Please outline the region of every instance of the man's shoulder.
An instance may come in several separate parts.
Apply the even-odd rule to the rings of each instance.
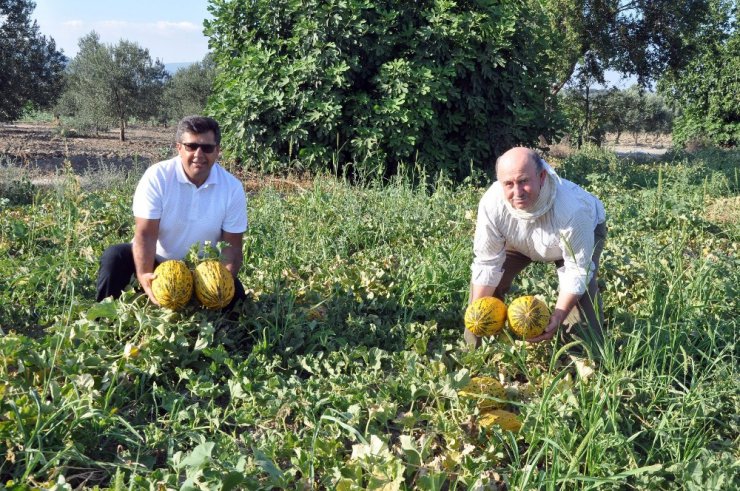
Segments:
[[[501,185],[499,181],[494,181],[486,190],[480,200],[482,205],[489,207],[501,205],[503,204],[503,193]]]
[[[222,182],[228,187],[237,187],[243,190],[243,186],[241,181],[233,174],[223,167],[220,163],[216,163],[212,169],[212,172],[216,172],[218,176],[217,179]]]
[[[563,179],[558,188],[558,192],[554,204],[554,208],[555,216],[568,220],[578,217],[582,218],[587,216],[591,217],[596,215],[598,220],[604,214],[603,205],[599,199],[582,187],[568,180]]]
[[[561,198],[566,201],[571,200],[583,201],[584,200],[588,202],[599,199],[581,186],[573,182],[566,179],[561,179],[558,185],[558,198]]]
[[[163,180],[176,177],[176,173],[178,158],[176,157],[170,159],[158,162],[148,167],[144,173],[144,178],[151,179]]]
[[[216,162],[211,170],[219,173],[219,175],[225,179],[238,181],[237,177],[225,168],[220,162]]]

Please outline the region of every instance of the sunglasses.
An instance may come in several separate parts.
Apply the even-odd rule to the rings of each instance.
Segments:
[[[217,144],[210,144],[192,143],[180,142],[188,151],[193,152],[197,151],[200,147],[204,153],[209,154],[215,151]]]

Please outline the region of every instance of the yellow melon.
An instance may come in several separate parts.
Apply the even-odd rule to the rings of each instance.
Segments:
[[[484,428],[489,428],[494,425],[500,426],[503,429],[508,431],[517,432],[521,429],[522,424],[517,415],[511,412],[499,409],[491,409],[481,413],[478,419],[479,425]]]
[[[491,399],[491,397],[502,400],[507,398],[505,389],[499,381],[491,377],[484,376],[480,377],[472,377],[468,385],[458,392],[458,396],[476,399],[478,408],[482,410],[500,408],[504,407],[505,403]]]
[[[523,296],[516,299],[510,303],[507,311],[508,323],[510,330],[518,336],[525,339],[542,334],[549,322],[550,316],[550,312],[546,304],[541,300],[534,296]]]
[[[159,304],[163,307],[175,310],[182,308],[188,303],[192,295],[193,289],[193,279],[189,269],[183,261],[177,260],[167,260],[158,265],[154,272],[155,277],[152,283],[152,293]]]
[[[234,279],[230,271],[221,263],[217,260],[206,260],[197,265],[193,272],[193,276],[196,296],[200,302],[204,306],[209,309],[221,309],[227,306],[231,301],[235,293],[235,284]]]
[[[490,336],[496,334],[503,328],[505,324],[507,308],[503,301],[495,297],[481,297],[473,302],[467,307],[464,318],[465,327],[476,336]]]

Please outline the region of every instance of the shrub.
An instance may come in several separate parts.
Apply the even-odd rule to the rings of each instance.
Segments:
[[[589,174],[607,174],[616,172],[619,165],[616,155],[612,152],[593,145],[584,145],[580,151],[565,158],[557,170],[560,176],[580,185],[586,185],[590,184]]]
[[[737,146],[740,141],[740,81],[737,74],[740,69],[740,58],[737,54],[740,50],[740,32],[736,31],[725,40],[714,45],[708,44],[704,51],[692,61],[687,69],[676,76],[668,77],[661,84],[660,89],[671,98],[680,110],[673,127],[673,142],[677,145],[690,145],[693,151],[697,149],[696,142],[710,140],[715,144],[723,146]]]
[[[206,23],[218,70],[209,110],[223,125],[225,154],[262,170],[309,169],[368,176],[396,174],[400,162],[409,167],[423,167],[429,176],[441,171],[464,178],[472,168],[490,165],[497,154],[515,144],[533,144],[551,125],[553,108],[548,83],[547,43],[539,26],[545,25],[540,11],[530,2],[405,2],[350,0],[283,2],[258,0],[251,2],[212,2],[213,20]]]
[[[0,207],[7,206],[25,205],[33,202],[33,198],[37,191],[36,187],[31,181],[26,172],[10,164],[0,164]]]

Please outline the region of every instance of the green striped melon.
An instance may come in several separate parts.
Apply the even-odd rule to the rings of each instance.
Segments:
[[[217,260],[206,260],[197,265],[193,273],[196,296],[202,305],[209,309],[221,309],[227,306],[233,298],[235,293],[235,284],[234,279],[230,271],[221,263]]]
[[[507,308],[503,301],[495,297],[481,297],[473,302],[467,307],[464,318],[465,327],[475,335],[480,337],[485,336],[491,336],[499,332],[505,326]]]
[[[158,265],[154,272],[155,276],[152,282],[152,293],[159,304],[163,307],[173,310],[177,310],[185,306],[189,301],[192,296],[193,290],[193,279],[190,270],[184,262],[179,260],[167,260]]]
[[[508,308],[508,324],[511,331],[521,338],[525,339],[542,334],[549,322],[550,316],[550,312],[545,302],[534,296],[529,295],[520,297],[511,302]]]

